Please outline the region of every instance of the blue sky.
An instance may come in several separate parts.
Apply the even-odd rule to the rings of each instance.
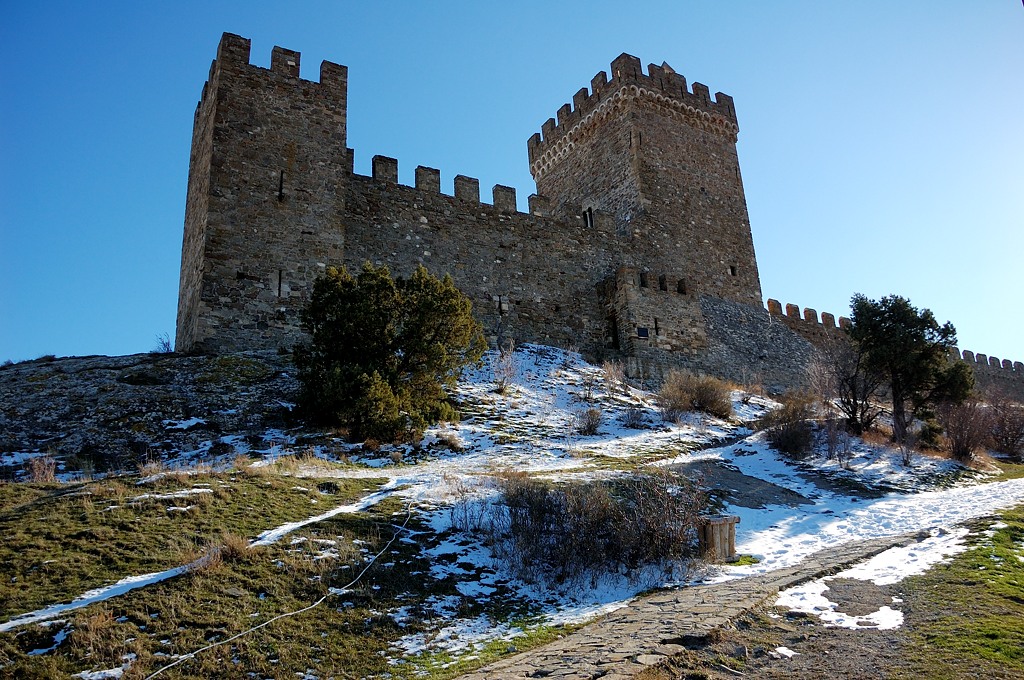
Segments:
[[[844,315],[854,291],[875,298],[895,292],[955,323],[963,348],[1024,362],[1024,133],[1024,8],[1019,0],[792,1],[558,2],[179,2],[7,3],[0,34],[0,361],[56,355],[121,354],[151,350],[162,332],[173,338],[192,115],[222,31],[251,37],[253,62],[267,67],[274,44],[302,52],[303,76],[315,79],[322,58],[350,68],[348,127],[357,171],[367,173],[373,154],[398,157],[401,181],[411,183],[415,165],[440,167],[445,192],[457,173],[516,187],[521,205],[535,188],[527,168],[526,139],[621,51],[637,55],[643,63],[666,61],[687,78],[734,96],[740,123],[739,152],[764,295]]]

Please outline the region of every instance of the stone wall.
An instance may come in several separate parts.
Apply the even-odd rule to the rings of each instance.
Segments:
[[[972,368],[977,386],[984,395],[999,393],[1024,404],[1024,363],[989,356],[967,350],[954,349],[950,356],[955,360],[962,360]],[[812,344],[818,346],[835,337],[838,330],[849,327],[851,320],[845,317],[838,317],[826,312],[821,313],[820,322],[816,310],[807,307],[802,310],[795,304],[785,304],[785,311],[779,300],[769,299],[767,303],[767,312],[773,320],[780,322],[792,331]]]
[[[493,186],[489,203],[481,202],[478,180],[457,175],[454,196],[442,194],[439,171],[419,166],[413,188],[398,184],[398,160],[375,156],[370,177],[353,173],[354,151],[346,148],[346,70],[329,62],[322,63],[319,83],[300,79],[300,54],[275,47],[270,70],[249,64],[250,41],[225,33],[197,108],[186,215],[176,348],[216,352],[287,347],[302,339],[298,316],[316,276],[329,265],[385,264],[402,276],[421,263],[435,274],[449,274],[470,297],[491,338],[575,345],[594,358],[640,352],[652,363],[667,363],[658,353],[697,352],[703,345],[698,294],[712,294],[759,305],[760,291],[735,151],[735,112],[730,98],[719,93],[712,102],[705,87],[694,84],[692,93],[671,69],[652,66],[644,76],[636,59],[625,54],[612,63],[612,80],[599,73],[593,95],[580,90],[575,111],[562,107],[557,128],[549,120],[544,137],[529,140],[530,159],[549,159],[548,182],[556,197],[530,196],[528,213],[517,212],[514,188]],[[552,157],[548,147],[588,110],[601,116],[587,118],[586,140],[575,134],[577,154]],[[661,296],[628,295],[614,285],[617,270],[633,270],[639,288],[657,289]],[[647,317],[664,319],[666,337],[652,345],[634,334]]]
[[[1004,360],[967,350],[961,352],[957,348],[953,354],[968,364],[973,370],[977,387],[986,395],[1001,394],[1024,404],[1024,363],[1018,361]]]

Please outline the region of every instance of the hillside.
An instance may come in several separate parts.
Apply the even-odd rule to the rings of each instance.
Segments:
[[[516,351],[515,377],[502,395],[496,392],[490,363],[468,374],[457,389],[463,421],[430,429],[420,444],[394,447],[347,443],[336,433],[301,430],[289,415],[295,385],[286,358],[268,352],[212,357],[146,355],[37,361],[0,368],[0,453],[8,483],[1,486],[0,670],[28,677],[143,677],[179,661],[161,676],[444,677],[546,642],[651,590],[715,584],[798,565],[813,553],[858,540],[924,532],[910,554],[891,552],[847,579],[906,578],[965,548],[972,531],[960,525],[1024,503],[1020,468],[967,469],[937,456],[918,455],[905,467],[898,452],[857,439],[847,467],[819,456],[796,463],[774,452],[749,425],[776,403],[736,388],[732,394],[735,417],[730,422],[691,414],[673,423],[662,422],[652,394],[617,382],[572,353],[528,345]],[[669,469],[709,488],[713,508],[740,516],[736,548],[750,558],[730,567],[685,560],[556,583],[528,579],[509,570],[484,528],[500,513],[501,480],[523,473],[557,483],[617,478],[640,469]],[[595,435],[578,435],[573,420],[585,409],[600,409],[602,419]],[[58,462],[54,482],[29,481],[30,471],[51,456]],[[861,629],[893,622],[873,609],[851,618]],[[786,593],[789,603],[809,597],[805,589]],[[116,473],[113,468],[140,466],[142,472]]]

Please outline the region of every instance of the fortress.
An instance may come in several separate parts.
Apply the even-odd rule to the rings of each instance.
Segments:
[[[414,187],[398,184],[398,160],[374,155],[371,177],[353,172],[354,151],[347,147],[347,68],[324,60],[317,83],[300,78],[300,53],[274,47],[269,70],[250,64],[250,40],[224,33],[195,114],[186,209],[175,346],[178,351],[220,352],[291,347],[303,337],[299,317],[316,277],[333,264],[356,270],[366,261],[386,265],[396,274],[407,275],[420,263],[437,275],[448,274],[469,297],[493,344],[509,340],[578,347],[587,357],[622,359],[631,375],[656,375],[673,366],[781,387],[801,384],[816,341],[837,329],[834,316],[788,306],[786,314],[774,299],[764,307],[736,147],[739,126],[732,97],[680,76],[666,64],[643,67],[637,58],[623,53],[584,87],[528,140],[527,150],[538,193],[528,198],[529,212],[518,212],[515,188],[494,185],[490,203],[481,202],[478,180],[456,175],[453,195],[442,194],[439,170],[417,166]],[[1023,365],[994,361],[974,365],[1019,384],[1024,373]]]

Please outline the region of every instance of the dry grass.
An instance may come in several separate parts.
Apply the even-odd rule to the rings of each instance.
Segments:
[[[694,375],[683,371],[671,370],[666,376],[658,395],[658,402],[666,421],[675,422],[682,413],[697,411],[724,419],[732,416],[731,389],[728,384],[714,377]]]
[[[578,434],[587,436],[597,434],[602,421],[603,416],[602,411],[598,408],[591,408],[575,412],[573,416],[575,430]]]
[[[508,567],[525,579],[574,582],[604,570],[629,569],[695,555],[698,518],[707,503],[706,493],[684,480],[664,471],[632,475],[609,483],[593,482],[553,485],[516,472],[505,471],[498,476],[503,506],[488,529],[496,553]]]
[[[31,458],[26,465],[26,469],[28,480],[33,483],[54,483],[56,480],[56,460],[50,455],[42,456]]]

